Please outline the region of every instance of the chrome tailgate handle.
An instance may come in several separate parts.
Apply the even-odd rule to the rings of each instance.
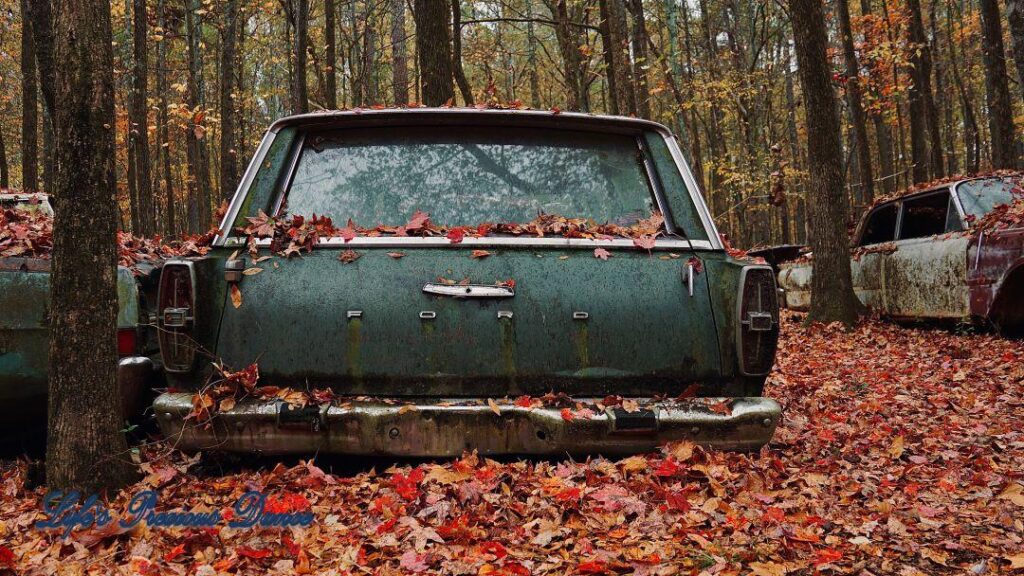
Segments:
[[[465,285],[453,285],[432,283],[428,283],[423,286],[424,293],[457,298],[505,298],[512,297],[516,294],[513,288],[506,286],[467,284]]]

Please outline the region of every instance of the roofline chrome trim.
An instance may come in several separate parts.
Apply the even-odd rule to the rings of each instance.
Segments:
[[[680,148],[673,133],[663,126],[659,125],[658,131],[666,141],[677,168],[682,175],[690,196],[696,207],[708,237],[708,241],[712,249],[724,250],[724,245],[699,187]]]
[[[230,236],[230,225],[237,217],[238,213],[259,168],[265,158],[276,135],[277,130],[268,130],[264,135],[260,143],[252,157],[233,195],[226,213],[220,224],[218,234],[211,243],[215,246],[221,246],[225,244],[225,239]]]
[[[420,107],[412,108],[359,109],[324,111],[282,117],[271,124],[269,131],[276,131],[286,126],[307,124],[338,119],[350,119],[370,117],[399,117],[408,115],[470,118],[477,117],[481,119],[507,117],[549,118],[566,119],[584,124],[629,126],[635,128],[644,128],[668,131],[665,126],[653,121],[631,117],[545,110],[511,109],[484,109],[460,107]]]
[[[622,248],[641,249],[634,244],[632,239],[621,238],[611,239],[587,239],[552,237],[467,237],[458,243],[453,243],[445,237],[406,237],[384,236],[360,236],[347,242],[341,237],[321,238],[316,246],[327,248],[419,248],[504,247],[564,248],[566,249]],[[714,248],[710,242],[702,240],[665,239],[656,240],[654,250],[663,251],[697,249],[710,250]],[[246,247],[246,238],[230,237],[224,245],[228,247]],[[268,247],[271,243],[271,239],[263,238],[256,241],[258,247]]]

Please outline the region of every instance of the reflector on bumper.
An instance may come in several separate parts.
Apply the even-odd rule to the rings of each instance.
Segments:
[[[615,408],[591,416],[567,419],[560,408],[546,407],[531,408],[507,404],[497,404],[497,413],[486,402],[461,399],[411,399],[405,404],[358,402],[306,408],[298,411],[278,402],[244,401],[204,425],[185,418],[192,410],[192,395],[187,393],[167,393],[159,396],[153,405],[163,434],[180,448],[277,454],[322,452],[352,454],[432,457],[455,457],[470,449],[483,454],[540,454],[585,453],[620,454],[649,450],[672,440],[688,440],[719,449],[757,449],[770,441],[782,411],[775,401],[763,397],[748,398],[639,401],[642,411],[629,413]],[[710,407],[728,401],[728,413]]]

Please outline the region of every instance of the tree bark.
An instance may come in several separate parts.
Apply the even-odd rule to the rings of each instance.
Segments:
[[[361,82],[364,102],[368,105],[381,104],[378,92],[377,71],[377,55],[376,51],[377,37],[377,32],[374,24],[373,3],[367,2],[363,18],[364,28],[362,57],[363,55]]]
[[[406,43],[406,7],[405,0],[392,0],[392,26],[391,30],[393,99],[396,106],[405,106],[409,104],[409,90],[408,65]]]
[[[0,189],[5,189],[9,188],[9,168],[4,139],[2,125],[0,125]]]
[[[911,148],[914,183],[923,182],[943,175],[942,147],[937,115],[931,85],[931,59],[930,50],[924,30],[919,0],[907,0],[907,8],[910,13],[909,38],[914,47],[911,53],[909,73],[912,79],[912,84],[908,91],[911,129]]]
[[[22,89],[22,138],[21,143],[22,180],[21,187],[24,192],[33,192],[39,189],[38,172],[38,135],[39,131],[38,120],[38,99],[37,66],[27,0],[21,0],[22,18],[21,61]]]
[[[156,118],[157,155],[161,165],[164,199],[163,221],[161,229],[168,235],[173,235],[177,233],[175,213],[176,207],[173,190],[170,157],[169,124],[168,109],[168,89],[166,69],[167,44],[169,41],[167,37],[166,0],[157,0],[157,25],[163,30],[164,38],[157,44],[156,67],[156,89],[159,100],[159,107]]]
[[[325,70],[324,101],[327,109],[333,110],[338,108],[337,99],[337,42],[336,9],[335,0],[325,0],[324,4],[325,28],[325,53],[326,65]]]
[[[235,144],[236,107],[234,97],[236,85],[236,46],[238,22],[238,0],[227,0],[224,10],[221,41],[220,88],[221,127],[220,134],[220,170],[219,179],[221,200],[230,200],[238,181],[238,153]]]
[[[129,483],[135,476],[122,426],[116,370],[117,266],[116,224],[117,220],[114,138],[114,99],[111,19],[109,0],[55,0],[54,57],[61,64],[55,75],[55,128],[60,137],[56,143],[55,223],[50,284],[50,342],[48,436],[46,464],[48,485],[54,489],[77,489],[86,493],[116,489]]]
[[[452,20],[452,56],[453,64],[452,66],[455,80],[466,106],[473,106],[475,102],[471,87],[463,69],[462,58],[461,4],[460,0],[451,0]]]
[[[632,30],[631,39],[633,58],[633,89],[636,96],[636,114],[642,118],[651,118],[650,95],[648,76],[648,34],[646,26],[646,20],[642,0],[626,0],[626,5],[632,16]]]
[[[1017,73],[1018,85],[1018,89],[1022,97],[1024,97],[1024,0],[1006,0],[1007,19],[1009,25],[1012,44],[1013,57]]]
[[[185,22],[188,45],[188,78],[187,101],[191,116],[185,127],[187,148],[186,153],[190,193],[189,204],[189,229],[192,233],[205,231],[210,225],[212,195],[210,189],[208,155],[205,136],[204,82],[202,69],[200,0],[191,0],[189,9],[185,11]]]
[[[308,97],[307,64],[309,0],[293,0],[292,16],[294,29],[293,48],[294,67],[292,93],[292,113],[297,114],[308,112]]]
[[[628,40],[626,20],[622,0],[599,0],[601,20],[599,27],[601,35],[609,95],[609,111],[613,114],[636,115],[635,97],[631,85],[628,54],[626,50]]]
[[[151,170],[149,154],[147,96],[148,92],[147,23],[146,0],[133,0],[133,52],[132,91],[129,104],[129,121],[128,160],[132,165],[135,178],[135,189],[138,196],[140,233],[147,236],[152,235],[154,228],[153,196],[151,185]]]
[[[836,7],[842,40],[846,80],[846,91],[853,130],[853,144],[856,150],[859,181],[859,187],[855,195],[862,207],[870,205],[874,196],[873,173],[866,121],[861,96],[859,67],[854,46],[848,0],[838,0]]]
[[[968,87],[964,82],[959,71],[959,66],[953,65],[951,69],[953,80],[956,86],[961,108],[961,114],[964,126],[965,170],[968,174],[975,174],[979,171],[980,155],[980,139],[978,126],[972,102],[974,98]],[[953,15],[947,10],[947,37],[953,38]],[[950,41],[947,45],[951,62],[958,62],[954,44]]]
[[[805,109],[808,157],[810,221],[811,232],[810,245],[814,255],[814,271],[811,282],[811,304],[808,320],[830,322],[837,321],[852,326],[859,313],[859,304],[852,287],[849,247],[846,226],[849,215],[848,198],[844,190],[841,150],[835,96],[831,83],[830,65],[827,57],[828,39],[821,0],[788,0]]]
[[[992,166],[996,169],[1011,169],[1017,167],[1013,115],[1008,85],[999,9],[997,0],[980,0],[980,6],[982,25],[982,46],[985,76],[986,98],[989,114],[990,141]]]
[[[448,0],[414,0],[414,17],[416,28],[416,45],[422,85],[422,101],[428,106],[441,106],[453,101],[454,95],[450,29],[451,7]]]

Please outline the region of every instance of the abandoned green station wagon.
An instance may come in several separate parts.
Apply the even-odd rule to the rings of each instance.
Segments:
[[[484,454],[625,453],[683,439],[722,448],[753,449],[769,441],[780,417],[780,405],[760,395],[774,358],[779,327],[775,282],[770,268],[728,257],[672,133],[657,123],[636,119],[532,111],[414,109],[318,113],[285,118],[272,125],[251,161],[208,256],[165,263],[157,299],[161,357],[169,388],[153,404],[163,434],[181,447],[276,454],[320,452],[450,457],[472,449]],[[315,248],[296,257],[254,261],[248,250],[272,256],[271,240],[249,238],[241,231],[259,214],[284,214],[329,216],[335,221],[398,227],[420,210],[441,226],[527,222],[545,213],[628,227],[656,212],[665,216],[653,247],[622,237],[489,234],[461,238],[385,234],[321,238]],[[238,369],[258,361],[261,385],[331,390],[337,398],[299,408],[280,401],[243,399],[201,424],[192,418],[194,393],[211,379],[211,358]],[[544,396],[588,403],[598,409],[566,411],[557,401],[541,405],[512,400]],[[262,273],[241,274],[257,265]]]

